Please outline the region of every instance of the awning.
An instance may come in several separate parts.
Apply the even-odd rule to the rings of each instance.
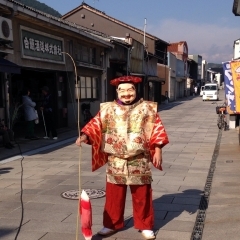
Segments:
[[[165,84],[165,81],[167,80],[158,77],[156,76],[148,76],[147,80],[153,82],[162,82],[160,83]]]
[[[76,64],[77,67],[84,67],[93,69],[102,71],[105,70],[101,67],[100,66],[91,64],[80,62],[77,61]]]
[[[5,59],[1,58],[0,59],[0,72],[3,72],[17,74],[21,74],[21,67],[16,64],[9,61]]]
[[[138,73],[130,72],[130,75],[135,76],[137,76],[142,77],[146,75],[143,73]]]

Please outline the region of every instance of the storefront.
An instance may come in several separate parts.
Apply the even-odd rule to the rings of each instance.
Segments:
[[[170,90],[169,97],[169,101],[173,101],[176,100],[175,90],[176,86],[176,78],[175,77],[171,77],[170,80]]]
[[[22,99],[22,90],[27,87],[30,91],[30,96],[35,103],[36,101],[36,109],[40,118],[40,128],[42,126],[40,107],[42,103],[43,97],[41,90],[42,86],[48,86],[53,97],[53,109],[56,128],[66,127],[68,125],[67,118],[67,74],[65,70],[65,57],[63,53],[64,49],[64,38],[63,38],[28,27],[21,25],[18,30],[20,38],[19,43],[15,45],[15,52],[18,53],[14,56],[14,60],[19,63],[21,70],[21,74],[18,75],[14,74],[11,75],[11,80],[9,84],[9,97],[10,107],[9,109],[12,123],[13,112],[21,105]],[[14,130],[17,135],[23,135],[19,132],[23,131],[24,119],[23,110],[20,106],[17,113],[17,121],[14,121]],[[17,50],[17,49],[19,49],[20,55]]]
[[[147,100],[157,102],[159,104],[161,104],[163,100],[167,99],[168,98],[167,96],[163,96],[161,95],[162,89],[162,85],[166,84],[165,83],[165,79],[162,79],[158,77],[154,76],[148,76],[147,79],[147,85],[148,89],[147,94],[148,92],[147,99]]]
[[[9,114],[9,84],[11,80],[11,75],[15,74],[16,75],[20,74],[20,67],[13,63],[1,57],[0,58],[0,119],[1,123],[9,127],[10,124],[8,120],[6,119],[9,119],[10,112]]]
[[[177,77],[176,80],[176,98],[180,98],[188,96],[187,95],[187,86],[186,79],[184,78]]]

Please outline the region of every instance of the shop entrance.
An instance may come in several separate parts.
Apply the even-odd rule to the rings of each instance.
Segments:
[[[67,127],[67,77],[65,72],[59,72],[43,70],[37,70],[21,69],[21,75],[13,75],[12,77],[10,89],[10,115],[13,114],[14,109],[21,104],[22,100],[22,89],[26,87],[30,89],[30,96],[35,103],[36,101],[36,106],[35,108],[38,112],[40,123],[35,125],[36,135],[44,135],[44,128],[42,116],[40,109],[41,104],[43,100],[43,97],[41,89],[44,86],[48,86],[53,97],[53,104],[54,116],[56,128],[60,128]],[[26,123],[24,117],[23,110],[20,106],[18,113],[17,118],[14,125],[14,131],[17,136],[24,136],[24,127]]]

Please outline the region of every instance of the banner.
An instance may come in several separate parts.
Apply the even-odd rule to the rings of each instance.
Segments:
[[[235,107],[236,106],[235,99],[235,94],[233,81],[232,76],[231,66],[230,64],[231,62],[229,61],[227,62],[223,62],[224,81],[224,86],[226,102],[228,107],[227,108],[228,113],[230,114],[234,114],[236,110]]]
[[[235,111],[238,113],[240,113],[240,61],[234,61],[230,63],[232,75],[232,77],[234,88],[235,105]]]

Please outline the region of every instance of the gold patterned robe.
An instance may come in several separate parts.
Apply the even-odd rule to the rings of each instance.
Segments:
[[[136,185],[149,184],[152,182],[152,177],[150,167],[155,150],[155,145],[165,146],[168,142],[168,138],[164,128],[157,112],[157,104],[153,102],[141,100],[136,103],[131,105],[121,105],[116,102],[110,102],[102,103],[99,112],[81,131],[89,137],[89,144],[93,145],[93,157],[92,161],[93,167],[93,171],[107,163],[107,167],[106,171],[107,175],[107,181],[111,183],[118,184]]]

